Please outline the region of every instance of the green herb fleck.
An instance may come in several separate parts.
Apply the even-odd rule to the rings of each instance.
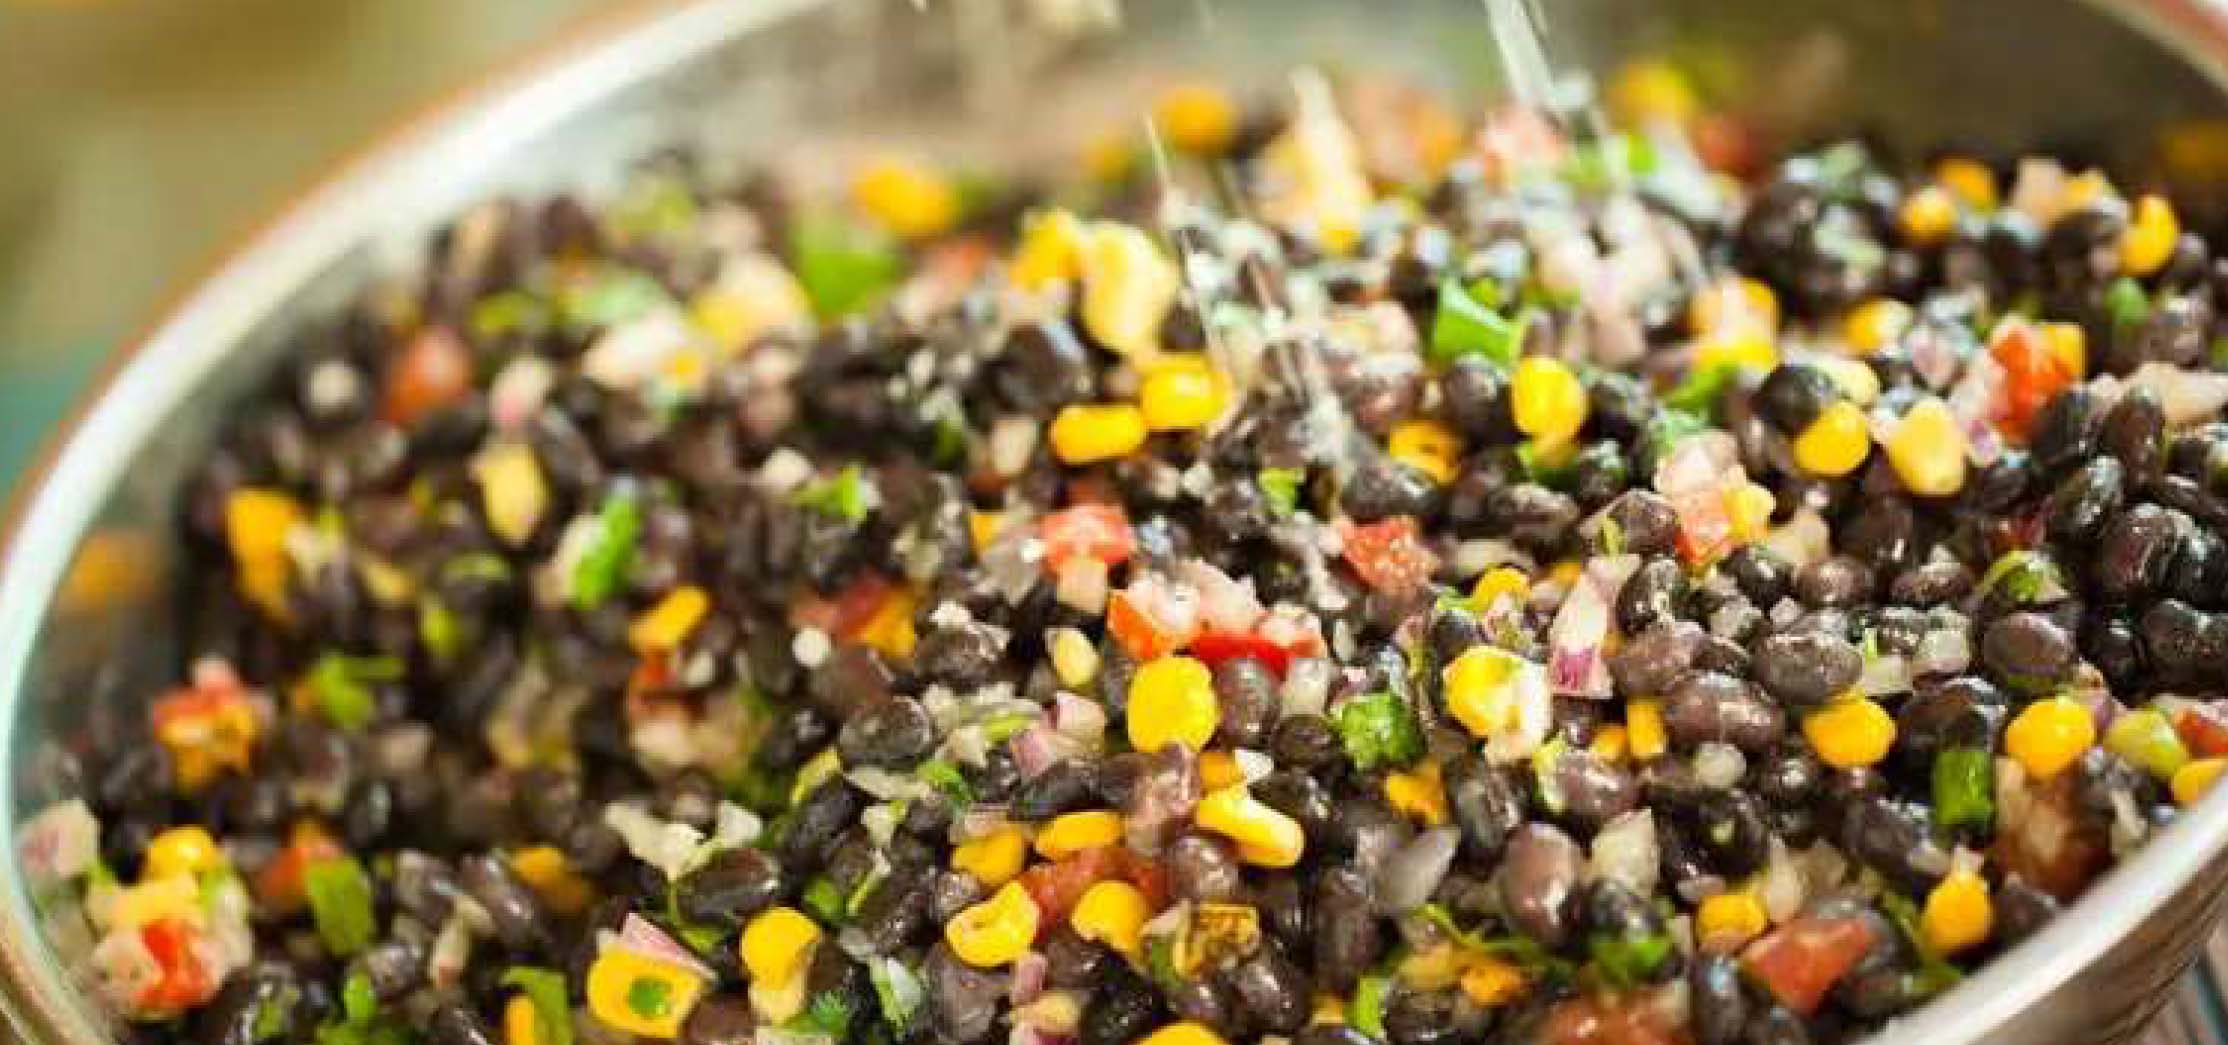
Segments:
[[[2105,307],[2114,331],[2124,336],[2146,320],[2151,310],[2151,301],[2140,283],[2132,277],[2120,277],[2108,287],[2105,297]]]
[[[350,1022],[359,1023],[368,1021],[378,1014],[378,1001],[367,971],[358,969],[351,972],[344,981],[341,998],[344,1016]]]
[[[1652,981],[1672,952],[1672,940],[1666,935],[1660,934],[1631,937],[1596,934],[1588,940],[1588,952],[1596,971],[1608,985],[1618,989],[1631,989]]]
[[[626,1005],[634,1014],[649,1019],[659,1019],[671,1011],[673,989],[669,982],[655,977],[639,977],[629,985],[626,995]]]
[[[826,991],[815,996],[808,1005],[807,1009],[784,1025],[783,1029],[802,1034],[825,1034],[837,1041],[847,1041],[853,1013],[850,1002],[842,995],[834,991]]]
[[[792,503],[826,516],[854,523],[863,522],[871,507],[872,489],[857,464],[848,464],[833,476],[808,483],[793,494]]]
[[[564,325],[577,332],[625,324],[671,304],[671,296],[657,279],[643,271],[614,265],[597,268],[588,278],[566,285],[557,297],[557,312]]]
[[[631,568],[639,539],[642,522],[641,507],[632,489],[620,488],[608,493],[595,520],[595,531],[590,545],[574,566],[572,581],[572,604],[580,610],[593,610],[621,589]]]
[[[1393,979],[1388,973],[1374,972],[1360,977],[1349,1005],[1348,1023],[1356,1029],[1380,1041],[1387,1040],[1384,1022],[1385,1010]]]
[[[1014,712],[995,716],[981,724],[986,741],[993,744],[1002,742],[1021,732],[1038,720],[1038,716],[1020,712]]]
[[[260,1043],[285,1036],[292,1027],[294,1010],[299,1000],[299,989],[290,983],[282,985],[276,994],[260,1002],[254,1009],[249,1032],[251,1042]]]
[[[1146,941],[1146,965],[1149,976],[1155,984],[1166,990],[1173,990],[1181,987],[1185,979],[1176,966],[1174,957],[1175,934],[1170,933],[1151,936]]]
[[[2055,562],[2043,553],[2023,549],[2007,552],[1992,563],[1978,584],[1978,592],[1985,596],[2001,588],[2003,596],[2015,603],[2023,605],[2047,599],[2063,589],[2063,582]]]
[[[956,765],[946,759],[936,758],[921,763],[915,770],[915,778],[933,787],[955,808],[972,804],[975,798],[971,787]]]
[[[463,645],[463,627],[455,614],[437,597],[429,594],[420,600],[418,618],[420,639],[430,657],[437,663],[446,664],[453,660]]]
[[[403,663],[394,656],[351,656],[329,651],[314,663],[305,680],[305,685],[328,720],[341,729],[352,732],[360,730],[375,716],[377,706],[371,684],[398,681],[403,677]]]
[[[1383,766],[1402,766],[1419,759],[1424,752],[1424,738],[1415,714],[1398,695],[1389,691],[1379,691],[1350,699],[1338,710],[1337,723],[1345,751],[1357,768],[1367,770]]]
[[[884,958],[870,964],[869,971],[884,1021],[900,1032],[906,1030],[919,1012],[927,993],[918,975],[894,958]]]
[[[822,214],[805,216],[792,230],[790,250],[794,271],[817,315],[826,320],[868,309],[902,278],[905,262],[896,248],[887,238],[832,216]]]
[[[541,1045],[572,1045],[573,1027],[567,981],[563,973],[547,968],[528,966],[513,966],[505,971],[500,983],[519,989],[533,1007],[538,1032],[536,1041]]]
[[[1660,400],[1665,407],[1706,418],[1715,416],[1718,405],[1724,393],[1734,382],[1740,370],[1739,364],[1728,362],[1690,373],[1681,383],[1664,394]]]
[[[1522,312],[1513,320],[1479,300],[1478,293],[1450,277],[1442,284],[1427,353],[1428,359],[1436,365],[1447,365],[1464,356],[1480,356],[1504,369],[1515,365],[1530,317]]]
[[[1992,761],[1987,750],[1965,747],[1947,747],[1937,753],[1931,772],[1932,793],[1938,823],[1945,827],[1973,827],[1985,830],[1993,818],[1994,812],[1992,793]]]
[[[373,942],[377,931],[370,880],[361,864],[352,857],[343,856],[322,860],[310,865],[305,872],[305,887],[317,931],[327,950],[335,956],[346,957],[361,952]]]
[[[844,919],[846,898],[835,882],[823,876],[816,876],[808,885],[803,895],[803,902],[807,910],[819,921],[829,924],[840,924]]]
[[[1306,478],[1306,470],[1301,468],[1268,468],[1260,471],[1257,476],[1257,484],[1266,500],[1272,516],[1279,518],[1288,518],[1298,510],[1300,492]]]
[[[1918,998],[1930,997],[1953,986],[1963,978],[1963,972],[1926,947],[1919,923],[1920,915],[1917,907],[1909,898],[1892,891],[1883,891],[1879,898],[1879,906],[1906,939],[1919,960],[1916,969],[1906,974],[1905,984]]]

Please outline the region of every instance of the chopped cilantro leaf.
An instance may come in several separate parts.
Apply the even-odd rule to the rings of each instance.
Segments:
[[[344,957],[359,953],[372,943],[377,933],[371,882],[363,867],[352,857],[342,856],[314,862],[305,870],[304,883],[316,929],[327,950],[334,955]]]
[[[1503,368],[1512,367],[1517,360],[1529,319],[1522,313],[1513,320],[1480,301],[1478,295],[1450,277],[1442,284],[1427,353],[1429,360],[1435,364],[1446,365],[1464,356],[1478,355]]]
[[[807,216],[795,224],[789,243],[794,271],[817,316],[829,320],[869,308],[902,278],[904,259],[890,241],[870,231],[825,214]]]

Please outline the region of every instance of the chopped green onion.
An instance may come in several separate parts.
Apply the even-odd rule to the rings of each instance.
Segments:
[[[870,231],[825,214],[807,216],[795,225],[790,240],[793,269],[816,314],[825,320],[868,309],[902,278],[905,261],[890,241]]]
[[[1350,699],[1340,707],[1336,719],[1344,750],[1358,768],[1367,770],[1383,766],[1397,766],[1409,764],[1424,755],[1424,740],[1420,725],[1412,709],[1394,692],[1379,691]]]
[[[287,982],[274,995],[260,1001],[254,1008],[249,1034],[251,1043],[261,1043],[286,1036],[293,1025],[294,1011],[300,996],[299,988]]]
[[[1990,565],[1978,584],[1978,592],[1984,596],[2001,587],[2005,597],[2017,604],[2054,601],[2064,594],[2063,581],[2056,563],[2046,555],[2034,551],[2021,549],[2007,552]]]
[[[375,939],[377,930],[371,882],[361,864],[352,857],[342,856],[314,862],[305,871],[304,882],[316,929],[327,950],[335,956],[347,957],[365,950]]]
[[[376,714],[376,701],[371,688],[372,683],[399,681],[405,671],[400,660],[392,656],[373,656],[359,657],[330,652],[323,655],[314,663],[305,680],[305,685],[328,720],[341,729],[352,732],[361,730]]]
[[[540,1045],[572,1045],[573,1027],[567,980],[563,974],[552,969],[529,966],[513,966],[505,971],[500,983],[519,989],[533,1007],[538,1032],[536,1040]]]
[[[1022,731],[1038,720],[1039,716],[1018,712],[994,716],[981,724],[986,741],[992,743],[1003,742]]]
[[[1306,477],[1306,470],[1298,468],[1270,468],[1259,471],[1256,481],[1265,498],[1272,516],[1279,518],[1288,518],[1297,511],[1301,489]]]
[[[1384,1022],[1385,1009],[1392,983],[1392,976],[1381,972],[1374,972],[1361,977],[1357,983],[1349,1008],[1347,1022],[1356,1029],[1380,1041],[1387,1040]]]
[[[925,761],[916,768],[914,774],[917,779],[929,785],[945,796],[951,806],[962,807],[973,803],[974,797],[972,789],[956,765],[945,759],[937,758]]]
[[[806,484],[793,494],[792,503],[829,517],[856,523],[863,521],[871,509],[872,489],[857,464],[848,464],[833,476]]]
[[[1610,986],[1620,989],[1631,989],[1651,981],[1673,952],[1672,940],[1666,935],[1660,934],[1632,937],[1597,935],[1588,939],[1588,952],[1595,969]]]
[[[1947,747],[1937,753],[1932,769],[1932,794],[1938,823],[1945,827],[1970,826],[1985,829],[1994,816],[1992,792],[1992,761],[1987,750],[1966,747]]]
[[[846,898],[834,882],[824,876],[816,876],[808,885],[802,898],[805,907],[817,920],[829,924],[840,924],[845,918]]]
[[[572,603],[580,610],[594,609],[620,590],[632,565],[642,525],[641,509],[634,492],[622,487],[607,494],[596,520],[592,543],[574,566],[572,581]]]
[[[2141,325],[2148,317],[2152,307],[2151,302],[2142,285],[2132,277],[2120,277],[2106,289],[2105,307],[2114,331],[2124,334]]]
[[[368,973],[358,968],[348,975],[343,984],[341,999],[344,1016],[349,1022],[360,1023],[371,1019],[378,1013],[378,1001]]]
[[[1740,370],[1739,365],[1734,363],[1721,364],[1690,373],[1681,383],[1664,394],[1660,400],[1665,407],[1704,417],[1713,417],[1725,391],[1732,385]]]
[[[564,325],[576,332],[624,324],[672,304],[671,296],[658,280],[646,272],[615,265],[606,265],[593,272],[587,279],[565,286],[557,297],[557,310]]]
[[[1444,366],[1464,356],[1478,355],[1503,368],[1513,367],[1520,353],[1529,319],[1523,314],[1512,320],[1481,301],[1473,291],[1450,277],[1441,286],[1427,354],[1429,361]]]

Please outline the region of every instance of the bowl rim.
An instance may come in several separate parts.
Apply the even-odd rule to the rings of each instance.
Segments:
[[[23,473],[0,516],[0,752],[12,752],[27,665],[70,560],[95,518],[99,495],[113,490],[165,415],[199,387],[212,368],[309,272],[368,238],[382,199],[403,200],[474,169],[469,159],[501,157],[607,96],[826,0],[621,0],[617,7],[587,16],[458,88],[450,89],[323,168],[168,294],[147,323],[112,349]],[[2033,938],[1994,959],[1947,994],[1893,1021],[1871,1040],[1978,1041],[2093,963],[2228,849],[2228,787],[2209,796],[2096,883]],[[20,874],[0,873],[0,1016],[38,1045],[102,1045],[107,1037],[76,1003],[77,991],[50,956]],[[2228,94],[2228,0],[2082,0],[2177,55]],[[14,773],[0,773],[0,838],[12,839],[17,823]]]

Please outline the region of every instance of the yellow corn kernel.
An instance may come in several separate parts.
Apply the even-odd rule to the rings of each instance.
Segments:
[[[799,327],[811,318],[811,304],[794,275],[770,255],[754,254],[729,261],[722,269],[714,283],[697,293],[689,303],[689,317],[719,350],[732,353],[750,347],[763,335],[774,330]]]
[[[1511,402],[1515,423],[1519,430],[1544,445],[1559,445],[1569,442],[1582,427],[1588,412],[1587,393],[1575,372],[1559,361],[1534,355],[1519,361],[1511,381]]]
[[[747,924],[738,942],[738,955],[753,980],[771,985],[781,985],[801,977],[810,959],[810,950],[822,938],[822,930],[810,917],[791,907],[780,906],[759,913]]]
[[[1081,465],[1119,459],[1137,451],[1145,442],[1147,430],[1144,414],[1138,407],[1128,404],[1074,405],[1061,408],[1051,425],[1050,440],[1055,454],[1064,464]]]
[[[1967,437],[1947,404],[1937,397],[1927,397],[1910,407],[1883,445],[1889,461],[1903,486],[1915,495],[1926,497],[1948,497],[1962,489],[1967,477]]]
[[[2136,203],[2131,220],[2120,242],[2121,271],[2133,276],[2147,277],[2156,273],[2170,260],[2181,231],[2179,221],[2170,203],[2161,196],[2147,194]]]
[[[1195,807],[1194,818],[1199,826],[1229,838],[1237,844],[1240,858],[1247,863],[1274,868],[1290,867],[1297,863],[1304,849],[1304,832],[1296,821],[1254,798],[1242,787],[1227,787],[1207,793]]]
[[[1599,759],[1611,763],[1622,762],[1630,754],[1628,729],[1621,724],[1609,723],[1599,727],[1587,749]]]
[[[1309,1025],[1344,1025],[1346,1015],[1346,1001],[1334,993],[1323,991],[1314,995],[1310,1002],[1310,1014],[1308,1019]]]
[[[545,845],[524,849],[512,855],[510,861],[513,871],[557,915],[568,917],[584,912],[596,899],[596,891],[592,883],[574,871],[562,851],[554,847]]]
[[[1572,587],[1583,572],[1584,564],[1578,558],[1563,558],[1550,565],[1546,579],[1548,583],[1566,591]]]
[[[1846,399],[1859,407],[1868,407],[1878,400],[1881,389],[1878,375],[1870,365],[1856,359],[1834,356],[1823,356],[1812,359],[1810,364],[1830,377]]]
[[[1005,513],[976,510],[969,510],[968,515],[969,536],[974,549],[979,553],[989,546],[1003,527],[1005,520]]]
[[[523,545],[530,538],[549,505],[548,489],[534,451],[523,441],[505,441],[489,446],[473,459],[471,470],[481,489],[483,508],[491,532],[511,546]]]
[[[987,888],[995,889],[1014,879],[1023,868],[1029,848],[1027,836],[1017,827],[1006,825],[956,846],[950,859],[953,869],[968,873]]]
[[[1201,753],[1198,760],[1198,771],[1201,787],[1207,791],[1244,783],[1243,773],[1232,753],[1226,751],[1210,750]]]
[[[1659,60],[1641,60],[1626,64],[1611,83],[1606,98],[1619,125],[1637,127],[1655,123],[1683,125],[1697,113],[1699,105],[1694,89],[1683,72],[1669,63]]]
[[[1690,302],[1688,320],[1691,329],[1696,335],[1746,333],[1767,338],[1778,329],[1779,309],[1775,294],[1766,283],[1747,277],[1731,277],[1717,282],[1697,293]]]
[[[1985,164],[1969,158],[1953,157],[1941,160],[1934,169],[1934,180],[1956,198],[1970,208],[1980,211],[1994,210],[1999,204],[1999,193],[1995,173]]]
[[[1415,419],[1396,424],[1388,436],[1387,451],[1392,458],[1425,474],[1441,485],[1451,482],[1455,475],[1462,447],[1459,437],[1443,423],[1425,419]]]
[[[1194,430],[1205,426],[1221,416],[1229,400],[1227,381],[1202,357],[1194,355],[1164,357],[1152,365],[1144,377],[1139,394],[1139,401],[1146,427],[1155,432]]]
[[[1194,751],[1204,748],[1220,722],[1210,669],[1197,660],[1184,656],[1165,656],[1147,662],[1137,669],[1130,683],[1126,732],[1135,751],[1153,753],[1170,743],[1178,743]]]
[[[505,1005],[503,1021],[505,1045],[543,1045],[539,1031],[539,1019],[538,1010],[530,998],[521,994],[511,997]]]
[[[222,866],[225,858],[216,841],[205,828],[195,825],[186,825],[165,830],[150,841],[145,851],[143,876],[150,879],[181,875],[191,876]]]
[[[196,926],[203,925],[205,918],[198,881],[194,877],[175,875],[166,877],[145,877],[141,882],[118,891],[108,914],[109,924],[113,928],[134,929],[162,919],[177,919]]]
[[[1118,813],[1107,809],[1066,813],[1056,817],[1037,833],[1034,846],[1038,854],[1049,860],[1058,860],[1082,851],[1119,844],[1124,837],[1122,816]]]
[[[1771,339],[1762,333],[1749,330],[1733,330],[1707,334],[1696,345],[1692,369],[1697,373],[1729,367],[1759,373],[1767,372],[1779,365],[1779,355]]]
[[[1747,891],[1728,891],[1708,897],[1697,907],[1694,932],[1698,946],[1723,951],[1732,950],[1761,934],[1769,925],[1767,911],[1757,897]]]
[[[1909,327],[1914,317],[1914,310],[1907,303],[1891,298],[1880,297],[1867,300],[1852,309],[1844,323],[1843,333],[1851,354],[1865,358],[1896,342]]]
[[[1137,1045],[1227,1045],[1224,1039],[1203,1024],[1190,1021],[1182,1021],[1165,1026],[1142,1039]]]
[[[1725,507],[1733,539],[1738,543],[1748,543],[1762,538],[1769,532],[1770,518],[1776,506],[1776,499],[1769,489],[1757,483],[1745,483],[1725,494]]]
[[[238,571],[237,582],[242,594],[276,619],[287,620],[286,589],[290,560],[285,549],[286,534],[304,518],[300,503],[280,491],[244,487],[232,494],[226,502],[226,539]]]
[[[2057,214],[2062,215],[2089,207],[2106,198],[2116,196],[2117,191],[2107,176],[2099,170],[2090,170],[2066,180],[2057,202]]]
[[[1487,739],[1503,735],[1518,726],[1521,711],[1512,683],[1525,662],[1517,655],[1493,646],[1481,645],[1466,650],[1442,669],[1442,692],[1450,713],[1475,737]]]
[[[912,587],[898,587],[888,593],[873,613],[854,635],[855,639],[893,659],[902,661],[910,657],[917,642],[917,633],[913,622],[919,599]]]
[[[2040,330],[2052,354],[2063,367],[2077,378],[2085,377],[2087,368],[2086,332],[2078,323],[2060,322],[2040,323]]]
[[[676,1038],[706,986],[694,972],[673,963],[615,947],[604,950],[589,968],[584,992],[590,1013],[602,1024],[622,1033],[657,1039]]]
[[[1841,400],[1829,406],[1795,438],[1792,448],[1795,464],[1810,475],[1831,478],[1846,475],[1855,470],[1868,457],[1871,445],[1867,417],[1855,404]]]
[[[1039,929],[1040,912],[1036,902],[1020,884],[1008,882],[989,899],[962,910],[945,925],[945,937],[955,956],[972,966],[986,968],[1010,964],[1027,952]]]
[[[1134,227],[1117,223],[1099,223],[1088,228],[1080,257],[1083,294],[1081,309],[1084,327],[1097,342],[1119,356],[1145,358],[1158,351],[1160,327],[1180,288],[1179,272],[1149,235]]]
[[[1530,584],[1529,579],[1523,571],[1511,566],[1498,566],[1487,571],[1480,576],[1473,589],[1472,600],[1480,608],[1489,609],[1502,597],[1512,598],[1519,606],[1528,598]]]
[[[1928,893],[1920,920],[1921,935],[1928,950],[1939,956],[1950,956],[1982,943],[1989,935],[1993,926],[1993,910],[1987,884],[1976,872],[1959,868],[1951,872]]]
[[[2047,781],[2074,764],[2097,741],[2093,715],[2087,707],[2067,697],[2055,696],[2035,701],[2022,710],[2007,727],[2004,740],[2006,753],[2019,762],[2034,780]]]
[[[857,175],[852,186],[853,199],[870,217],[896,235],[910,240],[935,236],[951,228],[960,214],[960,196],[949,180],[936,171],[912,158],[889,156],[870,161]]]
[[[1105,880],[1092,885],[1077,902],[1070,917],[1070,924],[1076,934],[1084,939],[1103,943],[1133,960],[1142,956],[1142,927],[1152,914],[1146,896],[1135,886],[1122,880]]]
[[[1448,810],[1441,769],[1437,763],[1427,763],[1416,770],[1391,772],[1387,775],[1383,784],[1385,797],[1393,809],[1428,826],[1440,826],[1448,821]]]
[[[1626,727],[1629,749],[1635,759],[1644,760],[1660,756],[1667,750],[1668,742],[1659,701],[1655,699],[1633,699],[1626,703]]]
[[[1203,83],[1183,83],[1161,92],[1153,107],[1154,124],[1167,143],[1179,150],[1203,154],[1220,153],[1234,139],[1239,123],[1239,110],[1228,94],[1215,85]]]
[[[688,636],[707,614],[710,604],[708,594],[696,585],[686,585],[672,591],[633,621],[628,632],[629,641],[637,652],[647,655],[674,649]]]
[[[1935,245],[1946,239],[1954,229],[1958,216],[1958,205],[1951,192],[1939,186],[1925,186],[1914,191],[1903,201],[1898,218],[1904,237],[1911,244],[1922,247]]]
[[[1053,629],[1047,644],[1054,673],[1060,684],[1070,689],[1080,690],[1088,686],[1097,677],[1101,664],[1100,655],[1088,637],[1078,629],[1070,627]]]
[[[2170,791],[2176,802],[2184,806],[2192,805],[2201,800],[2228,766],[2228,758],[2213,757],[2191,760],[2175,771],[2170,780]]]
[[[1894,719],[1879,704],[1866,697],[1854,696],[1834,701],[1804,717],[1803,732],[1822,761],[1836,768],[1851,769],[1875,765],[1886,757],[1896,734]]]
[[[1461,976],[1459,983],[1461,991],[1474,1003],[1485,1008],[1496,1008],[1513,1002],[1524,994],[1526,984],[1522,973],[1513,965],[1500,959],[1487,957],[1475,960]]]
[[[1034,292],[1056,282],[1074,281],[1079,277],[1081,253],[1085,239],[1085,225],[1072,213],[1062,209],[1031,214],[1024,221],[1019,246],[1009,272],[1009,278],[1021,290]]]

